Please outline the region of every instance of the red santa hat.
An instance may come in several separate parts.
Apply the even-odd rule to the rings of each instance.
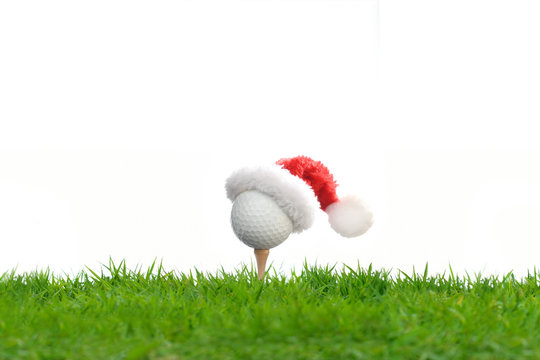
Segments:
[[[226,180],[226,187],[227,197],[233,202],[240,193],[249,190],[257,190],[271,197],[289,217],[293,224],[293,232],[298,233],[309,228],[313,224],[315,211],[319,208],[328,214],[330,225],[336,232],[345,237],[353,237],[361,235],[369,229],[373,222],[372,214],[368,208],[357,196],[347,196],[340,199],[336,192],[337,184],[329,171],[322,163],[305,156],[298,156],[291,158],[284,158],[269,166],[248,167],[237,170]]]

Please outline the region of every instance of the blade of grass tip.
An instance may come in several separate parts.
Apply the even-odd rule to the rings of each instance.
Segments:
[[[109,271],[110,271],[114,272],[115,270],[115,266],[116,266],[111,256],[109,259]]]
[[[258,303],[259,300],[261,295],[266,282],[264,278],[263,281],[261,281],[255,297],[255,303]]]
[[[107,270],[109,273],[109,275],[112,275],[113,272],[112,267],[114,264],[111,257],[109,257],[109,261],[108,265],[104,264],[101,264],[102,268],[102,276],[103,274],[103,269]]]
[[[133,270],[131,271],[131,275],[135,276],[140,275],[140,273],[142,269],[142,263],[136,263]]]
[[[422,279],[424,283],[426,282],[428,274],[428,262],[426,262],[425,268],[423,276],[423,279]]]
[[[113,263],[111,264],[110,277],[114,279],[118,277],[119,273],[119,267]]]
[[[248,272],[247,269],[247,265],[242,263],[240,267],[239,268],[235,268],[236,275],[239,280],[242,276],[243,276]]]
[[[276,279],[278,278],[278,274],[276,268],[272,268],[273,272],[273,278],[277,278]]]
[[[101,277],[89,267],[87,266],[85,266],[86,268],[92,275],[91,279],[96,282],[99,282],[101,279]]]
[[[222,264],[220,268],[220,273],[223,279],[225,279],[227,277],[227,273],[226,273],[224,268]]]
[[[151,264],[147,270],[146,273],[145,280],[147,280],[147,281],[151,279],[152,273],[156,264],[157,258],[154,258],[153,262]]]
[[[2,276],[2,278],[0,278],[0,280],[4,280],[4,276],[6,282],[10,282],[14,281],[16,276],[16,272],[17,266],[14,266],[16,267],[12,269],[11,272],[6,271]]]
[[[399,274],[402,274],[408,281],[412,283],[413,281],[413,280],[410,276],[400,269],[398,269]]]
[[[455,278],[453,270],[451,264],[449,264],[450,277],[451,283],[452,281],[452,287],[455,283]]]
[[[467,289],[471,289],[473,284],[473,283],[471,279],[470,274],[469,275],[468,271],[465,271],[467,282]]]
[[[123,259],[120,266],[122,267],[122,276],[124,279],[127,278],[126,261],[127,260]]]
[[[331,267],[329,272],[332,273],[334,270],[337,264],[336,262],[332,267]]]
[[[157,276],[159,279],[161,276],[165,276],[166,272],[167,273],[164,268],[163,261],[163,259],[161,259],[158,267]],[[174,269],[170,271],[174,276]]]
[[[265,273],[266,276],[269,276],[270,275],[270,271],[273,270],[274,272],[276,271],[274,267],[274,260],[272,260],[269,264],[267,269]]]
[[[144,270],[143,269],[143,264],[141,263],[134,269],[136,270],[134,275],[135,275],[137,279],[145,279],[146,275],[148,269]]]
[[[119,261],[121,262],[117,265],[114,265],[113,263],[114,272],[114,276],[115,278],[119,278],[120,276],[121,269],[122,265],[122,261]]]
[[[504,276],[503,281],[504,282],[508,282],[506,281],[514,280],[514,275],[513,270],[511,270]]]
[[[390,270],[383,270],[385,271],[384,275],[384,279],[385,281],[389,281],[393,284],[394,284],[394,280],[391,274],[392,274],[393,268],[388,269]]]
[[[413,273],[413,277],[415,282],[415,285],[419,287],[420,286],[422,285],[422,277],[418,271],[417,273],[414,269]]]
[[[358,273],[349,266],[347,264],[343,263],[344,267],[346,267],[349,271],[351,273],[356,277],[360,276],[358,274]]]

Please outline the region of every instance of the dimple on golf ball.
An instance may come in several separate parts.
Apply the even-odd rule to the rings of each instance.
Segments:
[[[231,213],[231,222],[233,230],[236,235],[242,242],[251,247],[257,249],[270,249],[280,244],[287,239],[293,229],[292,221],[270,196],[255,190],[248,190],[238,195],[234,201]]]

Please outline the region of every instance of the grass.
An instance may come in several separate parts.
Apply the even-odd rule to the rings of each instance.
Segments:
[[[388,271],[362,268],[307,267],[287,277],[275,273],[266,277],[264,282],[259,282],[253,269],[245,267],[235,272],[174,274],[156,263],[146,270],[129,270],[124,261],[117,265],[111,262],[98,273],[89,269],[74,277],[57,277],[47,271],[23,274],[7,273],[0,277],[0,359],[313,359],[540,359],[540,274],[535,272],[519,280],[510,274],[502,278],[475,276],[458,277],[453,274],[429,276],[427,268],[420,274],[390,276]]]

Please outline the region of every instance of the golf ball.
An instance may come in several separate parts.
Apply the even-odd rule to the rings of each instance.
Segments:
[[[290,219],[271,197],[261,192],[253,190],[243,192],[237,196],[233,204],[231,214],[231,222],[233,230],[237,237],[248,246],[257,249],[270,249],[280,244],[287,239],[293,229],[293,225]]]

